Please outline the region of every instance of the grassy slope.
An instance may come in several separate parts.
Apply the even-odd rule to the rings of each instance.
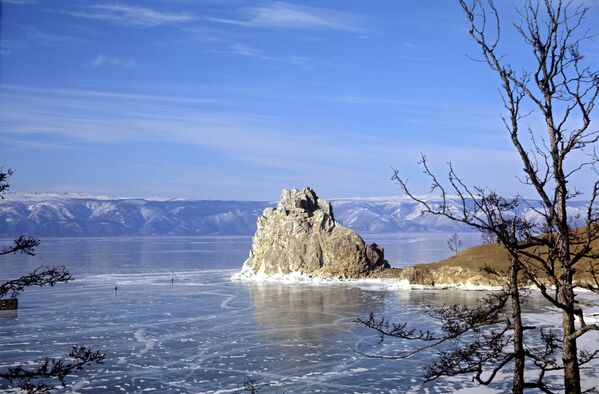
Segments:
[[[477,269],[481,269],[486,265],[498,270],[504,270],[508,268],[509,256],[506,250],[501,246],[494,244],[483,244],[463,250],[456,255],[434,263],[418,264],[414,266],[433,269],[445,266]]]
[[[498,271],[503,271],[507,272],[509,268],[509,255],[502,246],[494,244],[483,244],[463,250],[455,256],[433,263],[419,264],[413,266],[416,268],[438,269],[444,267],[455,267],[468,268],[477,271],[479,271],[486,265]],[[579,271],[586,270],[590,259],[582,259],[577,265]],[[578,273],[574,279],[589,279],[590,275],[587,273]],[[592,243],[593,250],[599,249],[599,240]]]

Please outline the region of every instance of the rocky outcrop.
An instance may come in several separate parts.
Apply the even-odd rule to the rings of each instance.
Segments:
[[[498,287],[505,285],[504,277],[492,275],[483,271],[466,267],[452,266],[445,266],[430,268],[423,266],[407,267],[401,271],[397,277],[408,281],[413,286],[420,286],[428,288],[444,288],[477,286]]]
[[[318,198],[315,192],[307,186],[302,190],[295,189],[283,190],[280,200],[276,208],[267,208],[257,222],[257,228],[250,253],[238,278],[267,277],[301,274],[330,278],[359,278],[367,276],[372,272],[390,266],[384,258],[384,250],[375,244],[366,246],[364,240],[355,232],[336,223],[330,202]]]

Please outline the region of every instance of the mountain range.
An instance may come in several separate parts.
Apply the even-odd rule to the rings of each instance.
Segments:
[[[7,193],[0,203],[0,237],[12,237],[22,234],[63,237],[130,236],[252,235],[256,229],[256,221],[265,208],[275,206],[277,202],[252,201],[187,200],[175,199],[111,197],[75,194],[22,193]],[[368,198],[344,198],[331,200],[335,217],[338,223],[362,233],[435,232],[462,232],[471,231],[468,227],[439,216],[423,215],[421,207],[406,196]],[[573,201],[568,208],[571,217],[584,214],[586,202]],[[529,199],[526,204],[522,204],[518,213],[533,217],[537,215],[532,208],[540,204]],[[440,204],[440,199],[429,195],[426,200],[433,204]],[[457,200],[449,200],[456,205]]]

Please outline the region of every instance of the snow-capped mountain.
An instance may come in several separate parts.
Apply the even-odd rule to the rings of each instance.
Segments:
[[[196,201],[110,197],[96,197],[87,195],[69,194],[7,193],[4,200],[0,200],[0,236],[13,236],[21,233],[42,236],[117,236],[140,235],[239,235],[254,234],[257,217],[272,203],[239,201]]]
[[[7,237],[23,234],[42,236],[138,236],[161,235],[252,235],[255,231],[257,218],[266,207],[274,206],[276,202],[240,201],[187,200],[153,198],[147,199],[95,196],[76,194],[7,193],[4,200],[0,200],[0,236]],[[422,214],[421,206],[404,196],[393,197],[336,199],[332,200],[335,218],[340,224],[362,233],[427,232],[443,232],[466,231],[471,229],[443,217]],[[571,218],[584,213],[585,202],[572,202],[569,208]],[[518,213],[533,217],[537,214],[529,207],[522,204]],[[441,202],[434,197],[426,197],[433,205]],[[535,201],[529,201],[529,205],[536,205]]]

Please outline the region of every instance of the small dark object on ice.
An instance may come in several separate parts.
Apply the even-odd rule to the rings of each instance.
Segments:
[[[253,394],[263,389],[270,385],[267,383],[261,383],[263,384],[258,383],[258,380],[250,377],[248,377],[244,383],[244,390]]]
[[[14,310],[18,308],[18,299],[14,298],[9,298],[11,299],[0,299],[0,310]]]

